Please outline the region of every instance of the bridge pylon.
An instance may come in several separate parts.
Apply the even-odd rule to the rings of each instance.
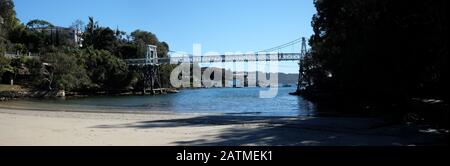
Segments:
[[[129,59],[128,61],[128,65],[138,71],[139,74],[142,80],[142,92],[143,94],[147,94],[147,90],[149,89],[151,94],[155,93],[155,89],[160,88],[161,88],[160,76],[159,71],[159,63],[157,53],[157,47],[153,45],[148,45],[146,55],[144,59]]]
[[[305,56],[307,52],[306,42],[306,38],[304,37],[302,37],[301,49],[300,56],[298,64],[299,64],[299,72],[298,79],[297,88],[296,92],[290,94],[295,95],[299,95],[302,88],[304,88],[303,84],[304,82],[304,76],[303,65],[302,61]]]

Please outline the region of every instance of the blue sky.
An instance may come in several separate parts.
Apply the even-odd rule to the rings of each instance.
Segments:
[[[174,51],[192,52],[192,44],[197,43],[202,44],[202,52],[244,52],[264,50],[296,39],[302,36],[308,37],[312,35],[311,19],[315,11],[313,0],[14,0],[18,17],[23,22],[27,22],[32,19],[43,19],[59,26],[68,26],[77,19],[87,22],[89,16],[93,16],[101,25],[119,29],[129,32],[138,29],[149,31],[155,33],[161,41],[166,41]],[[279,66],[281,72],[297,72],[296,63],[284,63]],[[288,52],[299,52],[300,46],[295,46],[279,51]]]

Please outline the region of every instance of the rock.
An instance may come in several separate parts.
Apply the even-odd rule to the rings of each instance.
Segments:
[[[61,90],[56,93],[56,97],[65,97],[66,95],[64,90]]]

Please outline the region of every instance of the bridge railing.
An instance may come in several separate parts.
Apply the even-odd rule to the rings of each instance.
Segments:
[[[170,62],[174,64],[179,63],[185,62],[186,63],[202,63],[223,62],[243,62],[264,61],[296,61],[300,60],[302,54],[298,53],[278,53],[276,54],[250,54],[228,55],[220,55],[202,56],[180,57],[172,57],[170,58]]]
[[[263,54],[249,54],[227,55],[221,55],[199,56],[187,56],[181,57],[159,58],[157,60],[157,64],[152,63],[152,59],[144,59],[146,58],[138,59],[127,59],[126,62],[130,65],[146,65],[169,64],[192,63],[203,63],[226,62],[243,62],[266,61],[297,61],[301,59],[301,53],[280,53],[272,54],[267,53]]]

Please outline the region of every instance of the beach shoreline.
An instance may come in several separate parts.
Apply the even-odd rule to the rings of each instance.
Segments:
[[[6,108],[0,108],[0,146],[7,146],[193,146],[208,146],[212,145],[227,146],[269,146],[273,145],[296,146],[400,146],[427,145],[448,145],[448,133],[442,133],[419,132],[416,128],[399,124],[391,124],[381,119],[371,118],[305,117],[275,117],[253,116],[237,116],[210,114],[187,114],[156,112],[143,114],[103,112],[50,111]]]

